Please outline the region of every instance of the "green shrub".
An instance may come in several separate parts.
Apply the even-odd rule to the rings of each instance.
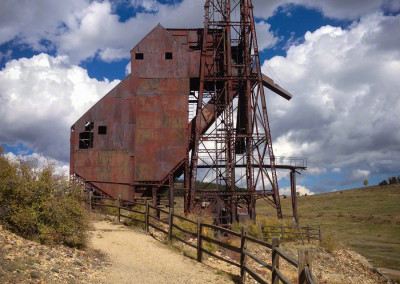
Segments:
[[[67,177],[56,173],[54,164],[48,163],[46,165],[39,167],[38,162],[33,160],[28,161],[20,159],[16,161],[10,161],[4,155],[0,154],[0,222],[4,224],[7,228],[24,237],[37,240],[43,243],[56,244],[65,244],[74,247],[84,247],[86,240],[86,232],[88,228],[88,220],[82,203],[83,195],[81,187],[75,184],[69,184]]]

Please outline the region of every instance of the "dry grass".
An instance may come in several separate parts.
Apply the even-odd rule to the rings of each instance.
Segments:
[[[375,265],[379,267],[385,267],[393,269],[400,269],[400,184],[381,187],[379,186],[373,186],[339,192],[334,192],[309,196],[302,196],[298,198],[298,209],[301,226],[309,225],[315,227],[320,225],[323,236],[331,235],[337,240],[353,249],[367,258],[373,260]],[[257,205],[257,212],[271,217],[276,215],[273,208],[264,203],[260,202]],[[281,199],[283,210],[285,214],[284,218],[290,219],[291,209],[290,197],[285,199]]]

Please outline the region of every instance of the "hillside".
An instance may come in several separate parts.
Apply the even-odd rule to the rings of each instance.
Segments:
[[[368,259],[373,260],[373,264],[378,267],[383,267],[400,270],[400,184],[384,186],[373,186],[349,190],[333,192],[308,196],[302,196],[298,198],[298,210],[301,225],[321,226],[321,231],[325,236],[330,234],[338,241],[353,249],[364,256]],[[275,216],[275,212],[272,207],[264,202],[257,202],[257,212],[263,214],[270,216]],[[290,198],[281,199],[285,219],[290,218],[291,210],[291,203]]]

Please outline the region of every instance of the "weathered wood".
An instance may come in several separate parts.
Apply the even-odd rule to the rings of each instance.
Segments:
[[[198,262],[202,262],[202,225],[200,217],[197,220],[197,258]]]
[[[278,275],[277,277],[276,270],[279,269],[279,255],[277,251],[276,250],[277,247],[279,247],[279,237],[276,237],[272,238],[272,279],[271,283],[274,284],[278,284],[279,282]]]
[[[281,248],[277,247],[276,246],[275,250],[280,256],[281,257],[291,264],[297,268],[299,266],[298,261],[293,258],[284,252]]]
[[[173,213],[174,217],[176,217],[180,219],[191,223],[196,225],[198,223],[194,221],[179,215],[174,214]]]
[[[259,258],[248,251],[246,250],[245,252],[246,256],[250,257],[252,259],[260,264],[271,271],[272,271],[272,266],[268,264]]]
[[[275,271],[276,275],[279,280],[278,279],[278,283],[280,279],[283,282],[281,283],[287,284],[291,284],[291,283],[282,273],[279,269],[275,269]]]
[[[197,237],[197,233],[194,233],[180,227],[175,224],[173,224],[173,227],[191,236],[195,238]]]
[[[194,248],[197,249],[197,246],[188,242],[188,241],[182,239],[174,235],[172,235],[172,238],[184,243],[189,246]]]
[[[266,284],[269,283],[264,280],[257,274],[252,270],[246,266],[244,266],[245,271],[251,275],[249,276],[251,276],[259,283]]]
[[[252,237],[246,235],[245,237],[246,239],[261,245],[266,247],[270,249],[272,249],[272,245],[271,244],[264,241],[262,241]]]
[[[202,251],[202,252],[206,253],[211,256],[222,261],[224,261],[232,265],[240,268],[240,264],[236,263],[232,261],[217,255],[203,248]]]
[[[312,259],[311,250],[307,249],[298,249],[298,264],[299,262],[298,271],[298,276],[299,284],[305,284],[307,283],[305,271],[305,267],[308,266],[311,272],[312,270]]]
[[[89,191],[89,211],[90,215],[92,211],[92,193],[93,192]]]
[[[241,253],[241,248],[236,247],[226,243],[210,238],[206,236],[202,236],[202,241],[204,241],[216,244],[217,245],[225,248],[232,251],[239,253]]]
[[[149,231],[149,225],[148,227],[149,221],[149,201],[146,202],[146,207],[145,222],[145,231],[148,235]]]
[[[241,232],[241,246],[240,251],[241,255],[240,266],[241,272],[240,270],[242,284],[243,283],[245,283],[245,270],[244,268],[246,264],[246,253],[245,255],[246,249],[246,239],[245,237],[247,233],[246,231],[246,227],[244,226],[243,225]]]
[[[163,229],[160,228],[153,224],[149,223],[148,225],[154,228],[155,229],[160,231],[168,235],[168,232]]]
[[[169,208],[169,218],[168,237],[170,244],[172,241],[173,225],[173,208]]]
[[[118,222],[119,224],[120,222],[120,213],[121,215],[120,208],[120,204],[121,206],[120,199],[120,194],[118,197],[118,214],[117,212],[118,216],[117,214]]]
[[[125,210],[127,211],[136,213],[144,215],[147,213],[145,212],[129,208],[123,207],[119,207],[122,209],[120,210]]]
[[[238,237],[241,237],[241,234],[225,228],[219,226],[208,224],[202,224],[202,226],[206,227],[219,231],[224,232],[231,235]]]

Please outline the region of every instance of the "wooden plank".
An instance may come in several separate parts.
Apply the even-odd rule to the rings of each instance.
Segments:
[[[218,230],[232,235],[234,236],[241,237],[241,234],[228,229],[222,227],[209,224],[202,224],[202,226],[214,229],[214,230]]]
[[[118,208],[118,205],[105,204],[101,203],[93,203],[92,201],[92,205],[96,205],[100,206],[109,207]]]
[[[92,195],[92,199],[96,199],[111,200],[115,201],[118,199],[107,197],[105,197]]]
[[[197,236],[197,234],[184,229],[174,224],[173,223],[173,227],[189,235],[194,237],[195,239]]]
[[[251,253],[247,251],[244,252],[244,253],[255,261],[262,265],[266,268],[270,270],[271,272],[272,270],[272,266],[268,264]]]
[[[245,237],[246,239],[261,245],[266,247],[270,249],[272,249],[272,244],[270,244],[264,241],[251,237],[246,235]]]
[[[230,264],[240,268],[240,264],[234,262],[224,258],[202,248],[202,251],[210,255],[211,256],[223,261],[224,261]]]
[[[211,238],[204,236],[202,236],[203,241],[205,241],[210,242],[225,248],[236,252],[238,253],[242,253],[241,252],[240,248],[227,244]]]
[[[293,258],[285,253],[281,248],[277,247],[276,246],[275,250],[281,257],[291,264],[297,268],[299,267],[298,261],[297,261]]]
[[[173,214],[173,216],[178,218],[179,219],[189,222],[195,225],[198,223],[194,221],[179,215]]]
[[[144,220],[141,220],[131,217],[121,214],[120,216],[124,218],[125,218],[137,221],[142,223],[146,223],[145,222]]]
[[[282,273],[279,269],[275,269],[275,272],[279,279],[285,284],[291,284],[291,283]]]
[[[154,225],[149,222],[148,225],[154,228],[155,229],[156,229],[166,234],[168,234],[168,232]]]
[[[258,283],[266,284],[269,282],[267,282],[263,279],[257,274],[255,272],[245,265],[244,268],[245,271],[255,279]]]
[[[157,217],[150,214],[149,217],[150,217],[158,221],[168,225],[169,224],[168,221],[165,221]]]
[[[166,214],[169,214],[169,212],[160,208],[154,207],[156,206],[149,205],[149,208],[153,209],[157,211],[162,212]]]
[[[137,210],[124,207],[121,207],[121,210],[125,210],[127,211],[136,213],[144,215],[147,213],[145,212],[139,211]]]
[[[197,247],[196,245],[189,243],[189,242],[182,239],[174,235],[172,235],[172,238],[184,243],[187,245],[196,249]]]

